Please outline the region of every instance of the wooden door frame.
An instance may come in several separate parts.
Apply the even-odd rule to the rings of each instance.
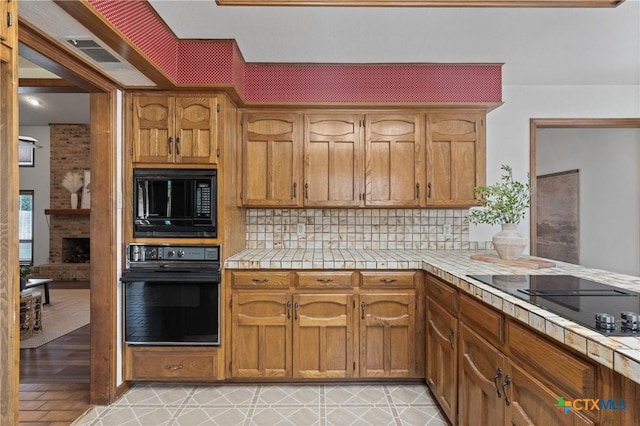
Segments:
[[[537,171],[536,165],[537,145],[537,130],[540,128],[565,128],[569,129],[590,128],[640,128],[640,118],[545,118],[530,118],[530,171],[531,193],[530,222],[530,253],[533,257],[537,255],[537,249],[535,243],[537,236],[537,197],[536,193],[537,189],[536,179]]]
[[[17,424],[19,407],[19,347],[20,343],[19,320],[19,267],[18,203],[19,193],[18,148],[18,119],[17,108],[18,104],[17,81],[18,60],[17,47],[13,42],[16,32],[15,28],[7,28],[2,32],[6,42],[0,43],[0,173],[3,183],[0,193],[0,424]],[[1,8],[5,16],[8,12],[17,14],[16,5],[4,4]]]
[[[117,223],[117,148],[116,121],[118,84],[101,72],[58,46],[57,42],[25,22],[19,21],[18,37],[21,55],[59,75],[63,74],[65,79],[90,92],[90,161],[92,192],[90,231],[92,256],[90,278],[90,321],[91,325],[90,350],[90,404],[107,405],[117,399],[117,297]],[[16,367],[15,373],[17,381],[20,373]],[[13,343],[19,348],[19,339]]]

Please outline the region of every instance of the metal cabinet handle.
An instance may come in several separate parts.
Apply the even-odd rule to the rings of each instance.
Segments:
[[[504,395],[505,403],[508,407],[510,404],[510,399],[506,391],[506,386],[509,386],[511,383],[511,379],[509,375],[506,375],[505,380],[502,385],[502,391]]]
[[[328,278],[319,278],[315,280],[322,283],[327,283],[332,282],[335,280]]]
[[[419,199],[420,197],[420,183],[416,183],[416,199]]]
[[[431,198],[431,192],[432,186],[430,182],[427,185],[427,197],[430,198]]]
[[[173,153],[173,149],[172,146],[173,142],[173,138],[171,137],[169,137],[167,142],[168,144],[168,153],[171,154]]]
[[[297,184],[295,181],[293,184],[293,197],[294,199],[297,198]]]
[[[380,279],[379,281],[383,283],[387,283],[388,284],[397,282],[397,279]]]
[[[305,199],[306,199],[310,198],[308,196],[308,187],[309,187],[308,183],[305,183],[304,188]]]
[[[503,396],[502,395],[500,390],[498,384],[497,380],[502,377],[502,371],[500,367],[498,367],[496,372],[493,378],[493,380],[496,390],[498,398],[499,397]]]
[[[291,302],[289,301],[287,301],[286,306],[286,318],[289,319],[291,318]]]
[[[455,348],[454,345],[452,337],[453,338],[455,334],[455,333],[453,329],[450,329],[449,336],[448,334],[448,338],[450,345],[451,349],[453,350]]]
[[[176,140],[176,154],[179,155],[180,155],[180,137],[177,137]]]
[[[185,367],[181,364],[176,364],[178,365],[167,365],[166,364],[165,369],[173,371],[180,370],[184,368]]]
[[[364,320],[365,318],[366,303],[365,302],[361,302],[360,307],[361,305],[361,319]]]
[[[265,283],[269,281],[269,279],[265,278],[253,278],[252,281],[258,283]]]
[[[298,320],[298,314],[299,306],[298,302],[295,302],[294,305],[294,320]]]

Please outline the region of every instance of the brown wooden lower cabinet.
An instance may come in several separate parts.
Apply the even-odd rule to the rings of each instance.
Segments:
[[[230,288],[227,313],[229,335],[224,341],[228,348],[228,379],[271,379],[276,380],[355,379],[421,378],[424,374],[424,301],[424,276],[421,271],[311,271],[244,270],[228,273],[227,283]]]
[[[459,393],[459,425],[466,425],[586,425],[593,424],[593,421],[582,416],[575,411],[571,411],[566,414],[555,406],[560,395],[544,385],[531,374],[515,364],[499,351],[464,324],[460,324],[460,345],[459,354],[460,370]]]
[[[231,373],[233,377],[242,378],[347,378],[353,376],[356,368],[354,358],[353,313],[356,307],[351,294],[305,294],[234,292],[232,298],[232,346]]]
[[[298,294],[293,296],[293,369],[294,377],[313,379],[318,378],[348,378],[353,377],[356,370],[356,363],[354,359],[354,337],[353,316],[355,303],[353,294]]]
[[[427,360],[426,379],[429,386],[445,414],[451,423],[456,424],[458,369],[458,362],[456,354],[456,349],[458,338],[458,319],[446,310],[432,298],[427,297]]]
[[[289,293],[279,292],[266,293],[244,292],[235,292],[232,297],[232,325],[231,332],[233,337],[232,352],[230,365],[231,375],[235,377],[270,378],[279,378],[292,377],[291,353],[292,336],[291,331],[291,297]]]
[[[218,348],[206,347],[199,348],[193,347],[186,348],[170,347],[144,347],[126,346],[125,351],[125,376],[126,380],[143,381],[214,381],[223,379],[219,357],[220,353]]]
[[[360,319],[359,323],[360,353],[360,376],[370,378],[390,378],[415,377],[416,369],[415,355],[416,349],[415,293],[401,293],[399,294],[360,294]]]
[[[426,280],[427,306],[427,352],[426,381],[451,424],[468,425],[640,425],[640,417],[636,414],[640,403],[640,385],[601,365],[561,345],[478,299],[465,293],[429,273]],[[603,400],[610,408],[564,410],[556,406],[562,399],[575,402],[578,408],[593,404],[582,400]]]
[[[498,425],[504,424],[504,406],[502,385],[505,378],[504,356],[496,349],[472,332],[466,324],[460,324],[459,333],[459,363],[460,367],[459,378],[459,402],[458,411],[460,424],[471,425],[477,424]]]
[[[319,294],[263,293],[237,291],[232,294],[231,320],[232,324],[232,358],[229,367],[233,378],[288,378],[317,379],[362,377],[385,378],[415,377],[416,372],[415,347],[415,295],[410,293],[400,294],[367,294],[358,296],[360,303],[356,303],[356,296],[352,294]],[[360,344],[359,358],[358,353],[357,340]]]

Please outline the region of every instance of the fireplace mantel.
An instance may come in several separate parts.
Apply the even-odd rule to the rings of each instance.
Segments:
[[[90,209],[44,209],[45,215],[89,215],[90,213]]]

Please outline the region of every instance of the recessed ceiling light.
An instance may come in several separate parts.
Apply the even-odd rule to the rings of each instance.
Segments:
[[[35,106],[40,106],[41,104],[41,102],[37,99],[32,97],[28,97],[27,100],[29,103]]]

